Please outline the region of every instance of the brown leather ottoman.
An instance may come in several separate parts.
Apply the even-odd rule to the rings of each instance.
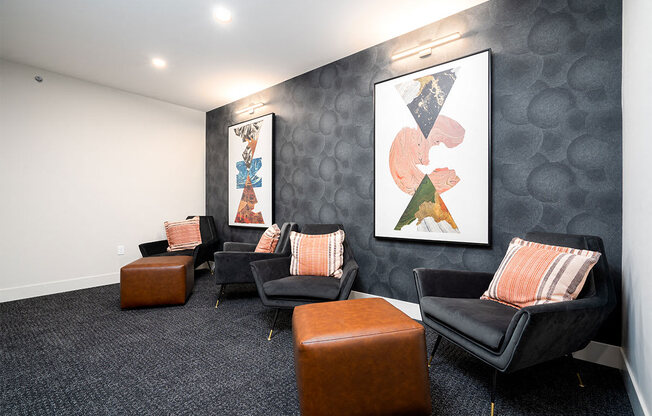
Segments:
[[[193,256],[171,256],[169,257],[148,257],[139,259],[121,268],[120,275],[120,290],[121,308],[128,308],[145,306],[168,305],[184,304],[194,287],[194,279]]]
[[[320,415],[429,415],[431,411],[429,380],[426,361],[425,332],[423,327],[383,299],[369,298],[296,306],[292,319],[293,325],[295,368],[299,394],[301,414],[305,416]]]

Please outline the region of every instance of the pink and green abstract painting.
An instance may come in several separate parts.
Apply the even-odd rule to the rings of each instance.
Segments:
[[[418,167],[430,165],[429,154],[432,148],[438,146],[455,147],[464,141],[465,130],[455,119],[439,114],[457,78],[455,68],[414,79],[398,84],[396,88],[417,124],[417,128],[403,127],[396,135],[392,143],[389,154],[389,169],[396,185],[405,193],[413,196],[394,227],[397,231],[416,221],[417,230],[425,232],[459,233],[459,228],[441,196],[461,181],[454,170],[447,167],[436,168],[427,174]]]

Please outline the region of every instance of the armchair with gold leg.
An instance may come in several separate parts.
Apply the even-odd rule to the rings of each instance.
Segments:
[[[290,275],[291,256],[288,256],[274,259],[255,261],[251,263],[251,268],[259,296],[264,306],[276,309],[268,339],[271,340],[279,309],[291,309],[302,304],[348,299],[350,293],[358,271],[358,265],[353,256],[352,250],[346,238],[343,243],[344,254],[342,276],[338,278],[325,276],[300,276]],[[331,233],[344,228],[339,224],[306,224],[301,227],[301,233],[314,235]]]
[[[271,259],[283,257],[287,257],[290,252],[290,247],[289,236],[291,231],[297,231],[298,227],[296,223],[290,222],[282,224],[279,240],[273,253],[255,252],[257,243],[229,242],[225,242],[222,250],[214,253],[214,273],[216,285],[220,285],[218,298],[214,308],[217,308],[224,292],[226,285],[230,284],[247,283],[254,283],[254,278],[250,266],[251,261]]]
[[[600,237],[535,232],[525,235],[526,240],[546,244],[601,252],[600,259],[590,272],[577,299],[567,301],[529,306],[518,309],[491,300],[479,299],[492,281],[493,273],[487,273],[428,269],[418,268],[414,272],[423,322],[438,334],[430,358],[430,364],[442,337],[468,352],[491,367],[491,412],[493,416],[497,373],[508,373],[550,360],[567,356],[583,348],[592,340],[616,304],[615,293],[602,241]],[[577,371],[579,386],[584,386]]]
[[[162,256],[192,256],[194,268],[206,263],[211,271],[210,261],[213,260],[213,253],[217,251],[219,242],[216,228],[213,216],[198,216],[199,220],[202,243],[193,249],[174,251],[167,251],[168,245],[167,239],[139,244],[139,249],[143,257]],[[185,219],[190,219],[197,216],[190,215]]]

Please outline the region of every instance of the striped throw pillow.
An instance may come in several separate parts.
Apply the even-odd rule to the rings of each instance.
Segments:
[[[279,241],[280,237],[280,229],[277,224],[273,224],[264,232],[259,241],[255,249],[255,252],[269,253],[273,253]]]
[[[169,247],[168,247],[167,251],[177,251],[189,249],[193,249],[202,242],[201,238],[199,222],[199,217],[194,217],[187,220],[171,222],[166,221],[164,224]]]
[[[317,235],[313,235],[298,233],[293,231],[290,235],[291,247],[291,256],[290,275],[297,275],[328,276],[339,278],[342,276],[343,256],[344,252],[343,243],[345,238],[345,234],[343,230],[339,230],[329,234]]]
[[[505,256],[486,291],[481,298],[497,301],[518,308],[534,305],[573,300],[578,296],[583,287],[589,272],[599,259],[601,253],[597,252],[543,244],[526,241],[515,237],[511,242]]]

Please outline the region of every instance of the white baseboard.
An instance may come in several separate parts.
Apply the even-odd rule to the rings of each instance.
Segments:
[[[572,354],[574,358],[594,363],[603,365],[621,370],[624,368],[624,364],[621,347],[595,341],[591,341],[587,347]]]
[[[0,303],[22,299],[88,288],[112,284],[119,283],[120,279],[118,272],[114,272],[92,276],[86,276],[77,278],[27,285],[9,288],[0,289]]]
[[[585,348],[573,354],[574,358],[619,369],[623,369],[624,367],[622,355],[620,347],[593,341]],[[415,303],[354,291],[352,291],[348,299],[352,299],[376,297],[385,299],[394,306],[405,313],[411,318],[417,320],[421,320],[419,305]]]
[[[635,377],[634,377],[628,360],[623,350],[622,358],[624,363],[623,376],[625,387],[635,416],[652,416],[650,409],[645,401],[644,397]]]

